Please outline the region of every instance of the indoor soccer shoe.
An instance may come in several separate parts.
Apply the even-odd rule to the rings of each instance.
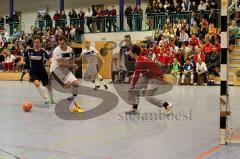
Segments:
[[[92,90],[96,90],[100,88],[100,84],[99,86],[94,86],[96,87]]]
[[[70,101],[74,100],[74,96],[70,96],[72,97],[68,97],[67,100]]]
[[[104,86],[107,91],[108,87],[108,86],[105,84]]]
[[[77,113],[81,113],[85,111],[79,106],[81,105],[77,104],[79,103],[73,102],[73,106],[72,104],[69,109],[71,110],[69,111],[75,113],[73,112]]]
[[[139,111],[135,109],[131,109],[127,111],[124,113],[127,115],[135,114],[139,114]]]

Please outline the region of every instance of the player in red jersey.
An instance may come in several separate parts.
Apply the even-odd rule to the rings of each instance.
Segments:
[[[127,114],[138,113],[137,108],[138,110],[139,99],[140,93],[144,96],[146,96],[146,100],[147,100],[151,103],[156,105],[160,107],[164,107],[165,108],[165,112],[168,113],[170,112],[172,107],[172,103],[167,102],[163,100],[160,100],[157,98],[153,96],[156,95],[156,92],[160,86],[163,82],[162,80],[163,76],[163,72],[151,59],[141,55],[141,48],[137,45],[133,45],[131,50],[129,51],[129,55],[134,59],[136,60],[136,66],[135,71],[130,85],[129,94],[130,92],[129,100],[133,106],[130,110],[125,113]],[[150,89],[146,89],[148,88],[148,84],[151,84],[149,85],[154,87]]]

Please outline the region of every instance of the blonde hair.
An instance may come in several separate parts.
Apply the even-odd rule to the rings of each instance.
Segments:
[[[90,44],[90,41],[88,40],[84,40],[83,44]]]
[[[2,53],[6,55],[7,56],[9,56],[11,54],[9,50],[5,48]]]

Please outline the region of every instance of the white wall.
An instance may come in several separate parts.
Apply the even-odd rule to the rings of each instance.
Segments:
[[[30,26],[34,26],[37,14],[37,10],[40,8],[48,8],[50,14],[52,18],[55,11],[55,10],[59,10],[59,0],[38,0],[40,1],[34,0],[15,0],[14,8],[16,12],[17,11],[22,12],[22,21],[24,25],[23,29],[28,33],[30,32]],[[65,10],[67,15],[69,11],[72,7],[73,8],[79,13],[79,9],[83,9],[84,11],[86,10],[93,5],[102,4],[109,6],[109,9],[114,4],[119,14],[119,0],[65,0]],[[0,15],[4,15],[4,17],[9,14],[9,0],[0,0]],[[125,0],[125,5],[130,4],[131,6],[135,6],[135,4],[136,0]],[[142,8],[145,10],[148,0],[142,0]],[[125,21],[125,26],[127,26],[126,23]]]

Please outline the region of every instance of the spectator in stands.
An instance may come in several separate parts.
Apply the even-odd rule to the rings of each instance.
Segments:
[[[180,13],[181,12],[181,8],[180,4],[176,1],[178,0],[174,0],[173,5],[173,11],[176,13]]]
[[[93,31],[92,29],[93,17],[93,13],[91,9],[92,8],[88,8],[88,11],[87,11],[85,16],[87,20],[86,22],[89,30],[92,34]]]
[[[202,61],[205,62],[205,53],[201,51],[196,51],[194,55],[194,64],[197,64],[199,58],[201,58]]]
[[[162,39],[161,38],[162,34],[161,34],[160,30],[156,30],[154,36],[154,40],[158,42]]]
[[[111,28],[111,21],[110,12],[107,5],[106,7],[105,5],[104,11],[103,9],[104,23],[104,28],[103,26],[104,33],[105,31],[110,32]]]
[[[115,33],[116,31],[116,21],[117,13],[115,7],[116,6],[112,6],[112,9],[110,11],[110,19],[111,17],[110,22],[110,32],[112,29],[112,27]]]
[[[70,40],[73,41],[75,37],[76,31],[76,27],[75,29],[74,25],[71,25],[70,30],[70,35],[69,33],[70,37]]]
[[[236,20],[233,20],[231,25],[229,26],[229,30],[230,44],[235,44],[235,35],[238,34],[239,30],[239,27],[237,25]]]
[[[5,73],[6,71],[9,72],[11,71],[9,70],[12,70],[15,58],[9,51],[8,49],[4,49],[3,51],[3,55],[4,54],[6,58],[5,57],[4,68]]]
[[[121,62],[122,65],[126,67],[127,71],[127,76],[130,77],[131,77],[135,69],[135,60],[128,55],[128,53],[130,50],[132,46],[131,36],[129,35],[125,35],[124,40],[125,44],[120,48],[120,58],[119,58]]]
[[[200,29],[199,39],[202,40],[208,32],[209,24],[207,20],[203,18],[201,22],[200,23],[201,28]]]
[[[15,13],[17,12],[13,12],[13,14],[12,19],[14,24],[14,28],[19,29],[19,25],[20,21],[19,16]]]
[[[143,11],[140,7],[140,5],[136,5],[136,8],[134,10],[134,18],[136,29],[137,31],[141,31],[142,29],[143,14]]]
[[[190,6],[190,11],[194,12],[198,11],[198,6],[197,6],[195,1],[193,1],[191,7]]]
[[[97,15],[93,18],[95,18],[95,20],[97,27],[97,32],[101,32],[103,28],[102,29],[104,20],[103,17],[103,13],[102,12],[98,7],[97,9]]]
[[[150,31],[151,30],[153,29],[154,21],[154,16],[155,16],[153,12],[153,6],[150,4],[148,4],[148,5],[145,12],[147,16],[147,20],[146,18],[147,22],[146,23],[148,26]]]
[[[181,66],[176,57],[175,59],[174,57],[173,62],[171,65],[171,71],[170,75],[171,73],[171,78],[172,84],[178,85],[179,83],[181,70]]]
[[[210,10],[210,5],[209,0],[206,0],[205,4],[204,4],[206,8],[206,10]]]
[[[180,32],[179,42],[184,43],[182,42],[187,42],[189,40],[189,36],[186,32],[185,29],[182,29],[181,34]]]
[[[59,25],[62,30],[65,30],[65,26],[67,22],[67,20],[66,22],[67,17],[65,13],[65,11],[61,11],[59,18]]]
[[[4,64],[5,58],[3,54],[3,50],[5,49],[0,47],[0,72],[2,72],[4,68]]]
[[[206,10],[206,6],[203,1],[204,0],[201,0],[199,6],[198,7],[198,11],[205,11]]]
[[[83,10],[81,9],[79,13],[78,12],[79,25],[80,23],[79,27],[80,27],[82,31],[84,31],[85,19],[85,14]]]
[[[186,12],[190,11],[191,3],[189,0],[183,0],[182,5],[182,12]]]
[[[194,69],[192,62],[191,64],[191,60],[189,59],[190,58],[186,59],[186,62],[183,66],[182,79],[181,84],[184,84],[186,76],[188,79],[189,77],[191,81],[190,82],[192,86],[193,84],[194,76],[193,67]]]
[[[2,29],[1,35],[1,39],[0,37],[1,41],[1,46],[3,47],[7,47],[8,41],[9,41],[9,37],[8,32],[4,29],[3,31]]]
[[[127,19],[127,23],[129,27],[130,31],[134,30],[133,29],[132,23],[133,15],[133,10],[131,6],[132,5],[128,5],[125,11],[125,15]]]
[[[46,24],[46,28],[50,28],[48,29],[52,28],[52,23],[53,25],[52,19],[48,12],[46,11],[43,18],[45,20]]]
[[[204,46],[203,44],[203,50],[201,50],[205,53],[206,57],[206,63],[208,63],[209,58],[211,55],[213,47],[212,43],[210,41],[209,37],[207,36],[206,35],[205,41],[206,41]]]
[[[198,37],[197,38],[196,34],[192,33],[192,37],[189,39],[189,43],[190,45],[196,47],[194,48],[198,48],[200,45],[200,41]]]
[[[194,26],[193,25],[196,20],[197,26],[199,24],[199,20],[198,17],[197,17],[195,12],[193,10],[192,13],[190,21],[190,26]]]
[[[76,11],[73,9],[71,10],[70,10],[68,15],[70,19],[70,25],[73,25],[75,27],[78,22],[77,15]]]
[[[4,17],[3,19],[2,15],[0,15],[0,30],[3,30],[4,28]]]
[[[53,17],[53,19],[55,22],[55,27],[56,29],[59,25],[60,27],[59,23],[60,15],[58,11],[56,11]]]
[[[204,81],[205,83],[207,80],[207,67],[205,62],[203,62],[201,58],[199,58],[197,63],[196,66],[197,80],[199,85],[202,85]],[[205,84],[206,86],[206,83]]]
[[[215,46],[213,46],[213,50],[211,56],[209,58],[209,64],[207,66],[210,74],[212,74],[216,76],[220,76],[219,72],[220,66],[220,52],[219,52],[217,47]]]
[[[122,65],[118,58],[114,58],[113,60],[112,69],[112,82],[115,83],[125,83],[126,69],[124,65]],[[118,76],[117,80],[115,80],[117,75],[117,78]]]
[[[117,75],[117,78],[119,75],[119,63],[118,58],[114,58],[113,60],[112,67],[112,83],[117,83],[118,82],[118,77],[117,80],[115,81]]]
[[[211,25],[211,22],[213,24],[217,24],[217,20],[216,22],[217,18],[217,14],[216,16],[214,8],[211,8],[210,11],[210,13],[208,17],[208,21]]]
[[[195,21],[194,20],[193,26],[191,28],[190,34],[195,34],[197,37],[199,35],[200,29],[198,26],[197,22]]]
[[[38,13],[37,17],[38,27],[41,29],[43,29],[45,24],[44,22],[44,18],[41,13]]]
[[[216,29],[213,23],[209,25],[208,34],[210,37],[211,39],[217,32],[217,27]]]
[[[15,39],[20,38],[20,32],[15,28],[13,32],[12,38]]]

